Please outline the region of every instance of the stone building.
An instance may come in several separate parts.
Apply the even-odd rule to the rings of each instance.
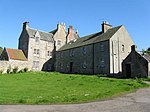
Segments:
[[[19,70],[23,69],[29,66],[28,64],[28,60],[27,59],[22,51],[22,50],[15,49],[5,48],[4,49],[1,55],[0,62],[0,71],[4,72],[4,74],[7,70],[9,68],[14,69],[12,68],[18,67],[18,71]]]
[[[46,70],[50,71],[55,68],[53,67],[55,62],[55,52],[60,48],[68,42],[66,41],[70,41],[71,40],[67,40],[68,35],[69,35],[74,32],[68,32],[67,33],[65,24],[59,23],[58,24],[56,29],[50,32],[45,32],[40,30],[34,29],[29,27],[29,22],[25,22],[24,24],[23,22],[23,28],[21,34],[19,38],[19,44],[18,49],[21,49],[24,53],[27,59],[28,59],[29,67],[30,68],[33,70]],[[72,39],[77,37],[75,37],[73,35]]]
[[[127,56],[130,52],[130,47],[135,44],[134,43],[131,38],[127,31],[123,25],[115,27],[113,27],[106,22],[102,22],[102,31],[83,37],[68,43],[60,48],[57,52],[56,55],[56,71],[66,73],[74,73],[93,74],[101,74],[99,73],[106,74],[118,74],[122,72],[122,68],[121,64],[122,62]]]
[[[150,56],[146,54],[142,54],[138,53],[135,49],[135,48],[134,44],[131,49],[132,49],[131,53],[129,54],[123,62],[122,64],[123,72],[122,71],[123,77],[131,78],[136,77],[146,77],[150,76]]]

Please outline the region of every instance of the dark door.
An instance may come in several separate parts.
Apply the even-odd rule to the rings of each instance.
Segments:
[[[126,64],[126,74],[127,78],[130,78],[131,76],[131,64]]]
[[[73,66],[73,62],[70,62],[70,71],[72,74]]]

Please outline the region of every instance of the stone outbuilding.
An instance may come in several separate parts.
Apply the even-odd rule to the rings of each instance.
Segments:
[[[143,78],[141,77],[146,77],[150,76],[150,56],[145,54],[141,54],[136,51],[135,49],[135,45],[134,44],[131,48],[131,52],[123,62],[122,64],[123,72],[122,70],[123,77],[131,78],[138,77]]]
[[[4,48],[4,49],[1,55],[0,62],[0,70],[2,73],[6,73],[7,69],[11,69],[11,70],[17,67],[18,67],[18,71],[19,70],[26,68],[29,68],[30,70],[28,63],[28,61],[24,54],[22,50],[8,48]]]

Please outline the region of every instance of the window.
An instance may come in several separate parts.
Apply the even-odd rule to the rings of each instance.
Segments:
[[[48,41],[48,46],[53,46],[53,41]]]
[[[122,52],[124,52],[125,48],[124,49],[124,45],[122,45]]]
[[[47,53],[47,56],[52,56],[52,54],[49,50]]]
[[[36,43],[39,43],[40,42],[40,38],[38,37],[36,37],[35,40]]]
[[[74,50],[72,48],[70,51],[70,55],[71,57],[74,56]]]
[[[100,67],[104,67],[105,66],[105,62],[104,59],[101,59],[100,62]]]
[[[40,50],[38,49],[34,49],[33,55],[34,53],[35,56],[39,56],[40,54]]]
[[[88,53],[86,51],[86,47],[82,47],[82,51],[84,55],[85,54]]]
[[[85,60],[84,59],[83,66],[82,66],[85,70],[87,68],[87,64]]]
[[[36,54],[36,49],[34,49],[34,54]]]
[[[41,54],[39,53],[39,49],[37,49],[37,55]]]
[[[57,45],[61,46],[61,41],[59,39],[57,42]]]
[[[39,68],[39,61],[33,61],[33,65],[32,68],[37,69]]]
[[[100,46],[100,51],[104,51],[104,45],[102,43]]]

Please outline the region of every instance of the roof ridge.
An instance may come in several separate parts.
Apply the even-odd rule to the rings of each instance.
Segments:
[[[39,31],[45,33],[50,34],[54,35],[53,34],[48,32],[36,29],[32,28],[30,28],[28,29]]]

